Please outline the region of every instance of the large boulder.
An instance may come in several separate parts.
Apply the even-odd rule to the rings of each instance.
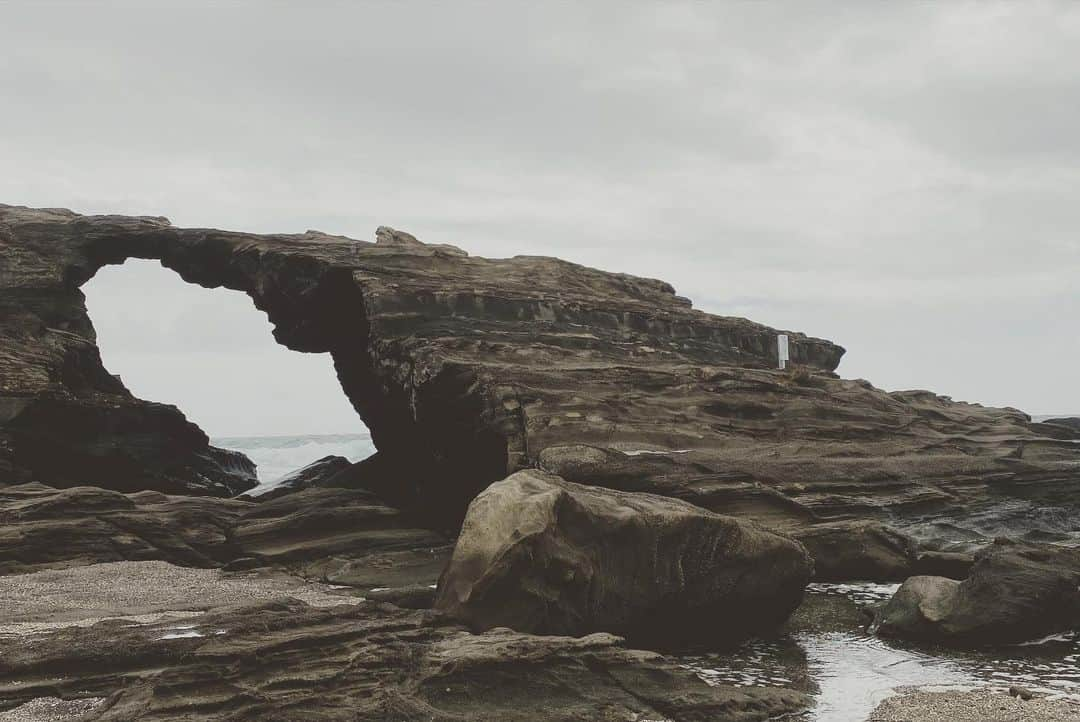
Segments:
[[[969,576],[961,582],[942,577],[918,576],[908,579],[890,600],[877,610],[874,627],[879,635],[931,640],[962,645],[1018,642],[1080,625],[1080,550],[1000,539],[978,554]]]
[[[799,604],[812,570],[811,558],[799,543],[754,524],[719,515],[675,499],[580,485],[540,471],[525,470],[492,485],[471,503],[453,556],[440,582],[435,605],[479,629],[506,626],[525,633],[581,635],[599,631],[627,634],[641,640],[667,642],[738,637],[782,623]]]
[[[917,547],[913,539],[879,522],[873,521],[841,521],[807,526],[791,533],[807,548],[814,561],[815,579],[821,581],[839,581],[866,580],[880,582],[905,580],[917,562]]]

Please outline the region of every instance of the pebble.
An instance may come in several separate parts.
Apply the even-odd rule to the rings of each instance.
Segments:
[[[314,606],[359,603],[359,598],[329,590],[327,586],[284,575],[230,574],[219,570],[181,567],[159,561],[124,561],[0,577],[0,639],[4,636],[47,632],[67,626],[83,626],[108,618],[120,618],[145,623],[166,616],[191,616],[207,608],[253,603],[284,597],[293,597]]]
[[[0,713],[0,722],[62,722],[80,717],[95,708],[105,698],[90,698],[68,701],[57,698],[48,697],[35,699],[20,706]]]
[[[888,699],[876,708],[867,722],[1035,722],[1080,722],[1080,705],[1064,700],[1052,700],[1045,698],[1037,698],[1027,701],[1002,692],[989,689],[963,691],[933,692],[910,690]]]

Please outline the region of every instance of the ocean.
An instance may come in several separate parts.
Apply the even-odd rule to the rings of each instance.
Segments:
[[[369,433],[346,434],[255,436],[226,436],[213,438],[212,443],[216,446],[243,452],[257,465],[257,472],[260,482],[267,483],[327,455],[340,455],[355,463],[376,452]],[[1034,421],[1041,421],[1049,418],[1080,417],[1080,413],[1073,414],[1033,415]]]
[[[212,438],[211,443],[215,446],[242,452],[256,464],[258,477],[261,483],[271,482],[320,458],[330,455],[342,456],[355,463],[373,454],[375,449],[369,434],[346,434],[281,436],[232,436]]]
[[[1032,415],[1032,420],[1039,422],[1055,418],[1080,418],[1080,413],[1063,413],[1065,414]]]

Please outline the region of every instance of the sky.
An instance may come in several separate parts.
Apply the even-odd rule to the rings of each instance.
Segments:
[[[0,203],[69,207],[80,212],[166,215],[176,224],[267,232],[328,231],[368,240],[383,223],[484,256],[551,255],[606,269],[664,278],[703,309],[831,339],[849,349],[839,373],[889,389],[926,388],[960,399],[1045,413],[1080,411],[1076,366],[1080,349],[1080,3],[640,3],[408,2],[326,3],[0,2]],[[176,403],[215,434],[347,431],[357,422],[340,398],[327,359],[273,348],[265,318],[242,296],[186,286],[154,265],[130,263],[101,273],[86,290],[106,361],[141,396]]]

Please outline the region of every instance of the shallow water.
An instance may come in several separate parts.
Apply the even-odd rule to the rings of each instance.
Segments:
[[[812,694],[817,705],[802,718],[819,722],[856,722],[866,719],[879,703],[903,687],[1007,687],[1015,684],[1056,697],[1074,699],[1080,704],[1080,638],[1075,634],[1058,635],[1035,643],[968,652],[934,648],[921,648],[883,640],[858,630],[847,632],[800,633],[767,640],[750,640],[730,652],[682,657],[682,662],[709,683],[785,687]],[[811,584],[809,594],[844,596],[862,605],[889,598],[898,585],[852,584]]]

